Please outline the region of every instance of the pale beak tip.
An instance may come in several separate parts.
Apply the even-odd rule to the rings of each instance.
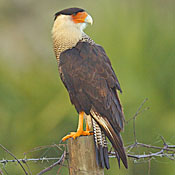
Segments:
[[[89,15],[85,18],[85,22],[91,24],[92,25],[93,24],[93,20],[91,16]]]

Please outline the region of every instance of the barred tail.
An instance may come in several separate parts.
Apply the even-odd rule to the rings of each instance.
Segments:
[[[96,159],[98,166],[102,167],[102,168],[106,167],[108,169],[110,168],[109,163],[108,150],[106,137],[104,133],[94,119],[92,119],[93,128],[94,136],[95,143],[96,155]]]
[[[101,162],[101,165],[104,165],[106,160],[105,158],[107,157],[108,159],[108,152],[104,146],[104,143],[107,144],[103,141],[102,141],[104,137],[103,136],[104,132],[106,136],[107,136],[111,143],[116,153],[116,156],[118,160],[118,162],[120,167],[120,159],[121,159],[125,167],[128,168],[127,159],[123,144],[122,139],[120,135],[120,133],[115,132],[115,131],[107,119],[96,112],[95,113],[92,109],[91,111],[91,115],[93,119],[93,122],[95,119],[95,124],[94,135],[96,145],[98,162]],[[107,158],[107,162],[109,166],[109,161]],[[103,135],[102,132],[102,131],[104,131]],[[98,129],[97,127],[98,125]],[[105,151],[105,155],[104,153]],[[108,165],[107,167],[109,167]],[[94,124],[93,125],[94,127]]]

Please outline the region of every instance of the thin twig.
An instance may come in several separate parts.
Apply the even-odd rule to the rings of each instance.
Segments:
[[[59,175],[60,169],[61,171],[61,166],[60,166],[57,172],[57,175]],[[64,164],[65,158],[64,158],[61,163],[62,164]]]
[[[47,145],[36,147],[24,153],[25,154],[30,153],[28,152],[33,152],[37,151],[48,148],[56,147],[62,151],[61,146],[65,146],[65,144],[54,144],[52,145]]]
[[[148,175],[150,175],[151,169],[151,158],[148,162]]]
[[[139,155],[134,155],[128,154],[127,156],[131,158],[139,159],[148,158],[157,157],[161,157],[165,156],[163,153],[162,149],[161,151],[154,153],[147,154]]]
[[[64,147],[65,157],[66,157],[67,152],[67,148],[65,144]],[[57,172],[57,175],[59,175],[60,169],[61,171],[61,166],[60,166]],[[65,160],[65,158],[64,159],[63,159],[61,164],[63,165]]]
[[[160,136],[160,137],[163,142],[164,147],[165,145],[165,148],[168,147],[168,146],[163,136]]]
[[[64,160],[66,155],[66,151],[64,151],[64,152],[59,160],[50,166],[46,168],[37,174],[37,175],[41,175],[49,171],[54,167],[57,165],[60,165],[63,161]]]
[[[2,145],[0,143],[0,147],[3,149],[15,159],[19,164],[23,170],[26,175],[28,175],[28,174],[24,167],[21,163],[19,160],[18,162],[18,160],[14,154],[12,153]]]
[[[138,115],[145,111],[149,109],[148,107],[141,110],[143,106],[148,99],[146,98],[141,104],[137,110],[133,117],[126,121],[126,123],[129,123],[132,119],[133,121],[133,126],[134,144],[129,145],[125,148],[127,151],[127,156],[132,159],[135,161],[133,162],[139,163],[148,162],[148,175],[150,175],[151,167],[151,160],[156,158],[157,157],[166,157],[170,159],[171,160],[175,160],[175,145],[168,145],[164,137],[160,135],[162,142],[163,140],[163,144],[162,146],[158,146],[146,144],[138,142],[136,135],[136,120]],[[49,158],[41,157],[43,158],[18,159],[9,151],[3,146],[0,143],[0,147],[1,147],[15,159],[13,160],[0,160],[0,163],[3,164],[3,171],[0,168],[0,175],[4,175],[3,172],[6,174],[8,175],[8,173],[5,168],[5,165],[10,162],[18,162],[23,169],[26,175],[28,175],[27,171],[26,171],[21,163],[22,163],[26,164],[29,173],[32,175],[32,173],[27,163],[27,162],[31,161],[35,162],[40,161],[51,161],[55,160],[56,162],[44,169],[36,175],[41,175],[49,171],[53,168],[58,165],[62,165],[58,168],[57,175],[58,175],[60,171],[61,167],[65,166],[63,164],[66,158],[66,152],[67,154],[66,148],[66,144],[56,144],[43,146],[37,147],[27,152],[27,153],[36,151],[49,148],[53,148],[55,147],[59,149],[61,151],[65,150],[60,158],[54,157],[56,158]],[[132,150],[136,150],[134,149],[140,147],[144,147],[147,153],[138,154],[131,153]],[[115,157],[116,159],[116,153],[112,152],[112,148],[109,152],[109,157],[111,158]],[[150,152],[150,150],[154,150],[154,152]],[[144,161],[136,161],[140,159]],[[69,162],[68,165],[69,167]]]
[[[174,160],[175,156],[173,153],[169,153],[168,155],[168,153],[164,153],[162,149],[161,151],[153,153],[147,154],[140,154],[138,155],[128,154],[126,155],[130,158],[139,159],[151,158],[156,157],[167,157],[172,159],[170,160]],[[115,158],[116,157],[115,152],[110,152],[112,153],[108,156],[111,158]]]
[[[0,174],[3,175],[4,175],[2,170],[0,168]]]
[[[175,145],[168,145],[168,148],[175,148]]]
[[[135,121],[135,117],[133,120],[133,132],[134,138],[134,142],[137,143],[136,132]]]
[[[139,107],[133,117],[132,117],[126,121],[126,124],[130,122],[129,121],[133,120],[134,119],[141,113],[149,109],[149,107],[146,108],[141,111],[142,106],[145,104],[148,99],[149,98],[145,98],[144,100]]]
[[[128,146],[125,148],[129,149],[128,153],[129,152],[134,148],[139,146],[140,147],[144,147],[154,149],[156,149],[161,150],[159,152],[147,154],[139,155],[134,155],[128,154],[128,157],[139,159],[144,158],[146,158],[159,157],[157,156],[162,157],[166,157],[172,160],[174,160],[175,158],[175,149],[171,149],[174,148],[174,145],[168,145],[163,137],[161,136],[162,141],[163,139],[163,145],[162,147],[149,145],[147,144],[140,143],[138,142]],[[115,156],[115,153],[113,152],[110,153],[114,156]]]
[[[4,172],[8,175],[8,173],[5,168],[5,163],[3,166]]]
[[[23,161],[22,160],[23,164],[24,162],[27,167],[29,174],[32,175],[32,173],[29,166],[25,160],[25,162]]]
[[[175,149],[170,149],[173,148],[174,148],[175,145],[168,145],[168,147],[167,148],[163,147],[156,146],[142,143],[137,142],[135,145],[135,143],[126,147],[126,149],[130,149],[128,148],[132,149],[136,147],[137,146],[149,148],[161,150],[163,149],[167,151],[170,151],[175,153]]]
[[[127,125],[129,122],[129,121],[133,120],[133,131],[134,139],[135,143],[137,143],[136,132],[136,125],[135,127],[136,123],[135,125],[136,118],[139,114],[149,109],[148,107],[142,110],[141,109],[142,107],[148,99],[147,97],[145,100],[144,98],[144,100],[139,107],[133,117],[132,117],[128,120],[126,122]]]

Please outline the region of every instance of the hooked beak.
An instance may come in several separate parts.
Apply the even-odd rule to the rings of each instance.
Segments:
[[[72,20],[76,23],[82,23],[91,24],[92,26],[93,21],[91,16],[86,12],[80,12],[75,15],[72,15]]]
[[[85,19],[85,23],[91,24],[92,25],[93,24],[93,20],[91,16],[89,14]]]

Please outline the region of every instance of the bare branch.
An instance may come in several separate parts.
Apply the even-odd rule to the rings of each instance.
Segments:
[[[23,164],[24,162],[26,166],[30,175],[32,175],[32,173],[28,164],[26,164],[28,163],[23,161]]]
[[[136,123],[135,125],[136,118],[138,115],[145,111],[149,109],[149,107],[146,108],[142,110],[141,109],[145,103],[148,99],[147,97],[145,100],[144,98],[144,100],[139,107],[133,117],[132,117],[128,120],[126,122],[127,125],[129,122],[129,121],[133,120],[133,131],[134,139],[135,143],[137,143],[136,132],[136,125],[135,127]]]
[[[18,160],[14,154],[13,154],[7,149],[2,145],[0,143],[0,147],[3,149],[15,159],[19,164],[23,170],[26,175],[28,175],[28,174],[24,167],[21,163],[19,160],[18,162]]]
[[[163,149],[167,151],[170,151],[175,153],[175,149],[171,149],[171,148],[175,148],[174,146],[175,146],[175,145],[170,145],[169,144],[167,148],[156,146],[142,143],[137,142],[136,144],[133,144],[126,147],[126,149],[132,149],[136,147],[137,146],[139,146],[149,148],[161,150]]]
[[[47,168],[43,170],[39,173],[36,175],[41,175],[49,171],[54,167],[57,165],[60,165],[64,160],[66,155],[66,151],[64,151],[64,152],[59,160]]]
[[[37,147],[32,149],[25,153],[23,154],[26,154],[30,152],[34,152],[37,151],[48,148],[56,147],[62,151],[63,151],[61,148],[61,146],[65,147],[65,144],[55,144],[51,145],[46,145]]]
[[[4,172],[8,175],[8,173],[5,168],[5,164],[4,163],[3,168]]]
[[[130,158],[139,159],[149,158],[158,157],[166,157],[172,160],[174,160],[175,158],[175,157],[174,153],[164,153],[164,152],[162,149],[161,151],[153,153],[148,154],[144,154],[136,155],[128,154],[126,155]],[[115,158],[116,157],[115,152],[111,152],[109,156],[111,158]]]
[[[128,150],[128,152],[127,156],[131,158],[138,159],[152,158],[157,157],[166,157],[170,159],[171,160],[175,160],[175,149],[173,149],[175,145],[169,145],[166,143],[164,138],[162,136],[161,139],[163,138],[164,142],[163,140],[163,145],[162,147],[151,145],[146,144],[137,142],[138,143],[135,143],[126,147],[126,150]],[[151,153],[145,154],[147,153],[137,155],[131,154],[128,153],[133,149],[137,147],[138,149],[138,147],[142,147],[158,150],[160,151],[152,153],[149,151]],[[111,152],[110,150],[109,155],[109,157],[116,157],[115,152]],[[151,161],[151,160],[152,159],[148,160]]]
[[[0,174],[3,175],[5,174],[3,172],[0,168]]]
[[[148,162],[148,175],[150,175],[151,169],[151,158]]]
[[[168,146],[163,136],[160,136],[161,140],[163,141],[163,145],[166,147],[168,147]]]
[[[126,121],[126,124],[130,123],[128,122],[134,119],[140,114],[145,111],[149,109],[149,107],[146,108],[142,110],[141,109],[146,102],[147,100],[148,102],[148,98],[145,98],[144,100],[139,107],[133,117],[132,117]]]
[[[136,120],[138,115],[149,109],[149,107],[142,109],[143,106],[148,99],[146,98],[141,104],[137,110],[133,117],[126,121],[126,123],[129,123],[132,119],[133,121],[133,127],[134,143],[125,147],[127,154],[128,157],[136,163],[139,163],[148,162],[148,175],[152,174],[151,173],[151,160],[152,160],[158,157],[166,157],[171,160],[175,160],[175,145],[172,145],[168,144],[163,136],[160,136],[161,139],[163,143],[162,146],[159,146],[142,143],[138,142],[136,135]],[[28,153],[50,148],[55,148],[55,146],[58,150],[63,152],[63,153],[60,158],[58,157],[52,157],[48,158],[41,156],[43,158],[28,158],[30,159],[25,158],[21,159],[17,159],[14,155],[3,146],[0,143],[0,147],[2,148],[14,158],[13,160],[0,160],[0,163],[4,165],[2,171],[0,168],[0,175],[8,174],[7,170],[5,169],[5,165],[10,162],[15,162],[19,163],[26,175],[28,175],[28,173],[29,172],[30,175],[32,175],[32,173],[27,163],[27,162],[31,161],[33,162],[42,161],[40,162],[48,161],[46,162],[53,161],[57,161],[54,163],[40,172],[36,175],[41,175],[49,171],[53,168],[58,165],[62,165],[57,169],[57,174],[59,174],[61,167],[64,166],[63,164],[66,158],[66,144],[57,144],[41,146],[35,148],[25,153],[26,154]],[[143,153],[139,154],[135,154],[135,149],[139,149],[139,147],[145,148]],[[112,151],[112,147],[109,152],[109,157],[111,158],[116,157],[116,153]],[[26,171],[22,164],[23,163],[27,166],[28,170],[28,172]],[[136,161],[138,160],[143,160],[141,161]]]
[[[175,145],[168,145],[163,136],[161,136],[161,140],[163,141],[163,145],[162,147],[141,143],[138,142],[136,136],[136,126],[135,121],[136,123],[136,117],[141,113],[149,109],[148,107],[142,110],[141,109],[145,103],[148,99],[146,98],[139,107],[133,117],[129,119],[126,123],[129,123],[132,119],[133,121],[133,130],[134,140],[134,144],[132,144],[126,147],[127,153],[128,153],[127,156],[134,159],[149,159],[148,161],[149,165],[149,169],[148,174],[150,174],[150,170],[151,162],[152,158],[159,157],[166,157],[170,159],[170,160],[174,160],[175,158],[175,149],[172,148],[175,148]],[[152,153],[150,150],[146,150],[147,152],[149,151],[149,153],[146,154],[145,152],[142,154],[137,155],[133,154],[129,154],[134,148],[138,148],[139,147],[144,147],[150,149],[155,149],[160,151]],[[111,152],[110,150],[109,155],[109,157],[115,157],[115,152]]]

